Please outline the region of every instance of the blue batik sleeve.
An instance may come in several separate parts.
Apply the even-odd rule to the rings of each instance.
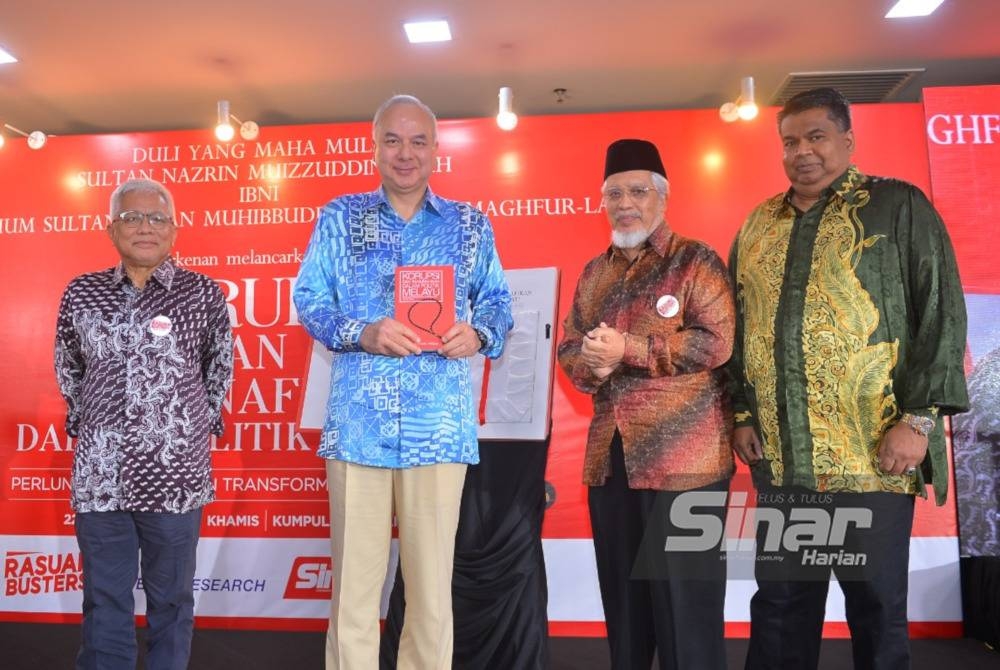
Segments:
[[[511,309],[511,295],[496,248],[492,226],[486,217],[482,216],[482,236],[479,246],[470,288],[470,298],[472,306],[471,326],[484,335],[485,343],[481,351],[485,356],[495,359],[502,354],[507,334],[513,325]]]
[[[311,336],[334,352],[360,351],[360,335],[367,323],[349,317],[342,311],[337,299],[337,286],[350,279],[341,275],[345,263],[338,263],[338,259],[346,259],[349,248],[349,241],[344,223],[347,212],[335,202],[323,209],[314,230],[296,280],[293,297],[300,321]]]

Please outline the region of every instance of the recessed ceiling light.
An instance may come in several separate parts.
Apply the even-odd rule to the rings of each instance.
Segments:
[[[0,46],[0,64],[13,63],[18,62],[17,58],[5,50]]]
[[[404,28],[410,43],[418,43],[450,41],[452,38],[448,22],[443,20],[437,20],[433,21],[428,21],[404,23]]]
[[[885,16],[885,18],[900,18],[926,16],[932,13],[942,4],[944,0],[898,0]]]

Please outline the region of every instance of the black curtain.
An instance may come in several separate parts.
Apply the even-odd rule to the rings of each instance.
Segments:
[[[545,506],[545,467],[549,442],[506,441],[480,441],[480,464],[469,467],[463,492],[456,542],[453,582],[453,603],[455,626],[454,668],[458,670],[540,670],[548,667],[547,626],[547,588],[541,540],[541,527]],[[380,670],[395,670],[405,605],[402,576],[398,568],[381,641]]]
[[[982,641],[994,649],[1000,650],[1000,557],[990,557],[981,556],[960,558],[965,635]]]

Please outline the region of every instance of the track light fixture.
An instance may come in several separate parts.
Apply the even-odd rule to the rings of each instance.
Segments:
[[[13,132],[26,138],[28,147],[34,150],[40,149],[46,144],[48,137],[43,131],[34,131],[27,133],[9,124],[4,123],[3,127]],[[5,139],[2,133],[0,133],[0,148],[5,144]]]
[[[720,108],[719,113],[722,120],[728,123],[738,120],[750,121],[758,115],[759,109],[755,102],[754,89],[754,79],[751,75],[741,78],[740,94],[736,101],[724,103]]]
[[[231,114],[228,100],[220,100],[217,104],[217,124],[215,127],[215,136],[219,141],[226,142],[232,140],[235,135],[235,130],[231,122],[235,121],[239,126],[239,132],[242,139],[249,141],[257,139],[259,132],[259,128],[258,124],[252,121],[241,122],[235,115]]]
[[[518,123],[518,116],[513,112],[512,105],[512,91],[511,87],[504,86],[499,89],[499,97],[498,113],[496,119],[497,124],[502,130],[509,131],[514,129]]]
[[[217,104],[217,124],[215,127],[215,135],[217,139],[223,142],[227,142],[233,139],[235,131],[230,121],[230,113],[229,102],[225,100],[220,100]]]

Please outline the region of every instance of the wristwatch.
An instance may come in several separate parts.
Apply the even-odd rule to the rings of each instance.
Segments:
[[[900,417],[899,421],[907,425],[916,433],[924,437],[928,437],[935,427],[935,420],[932,418],[920,416],[909,413],[905,413]]]
[[[474,328],[480,342],[480,349],[486,348],[488,343],[487,335],[485,330],[480,328]]]

